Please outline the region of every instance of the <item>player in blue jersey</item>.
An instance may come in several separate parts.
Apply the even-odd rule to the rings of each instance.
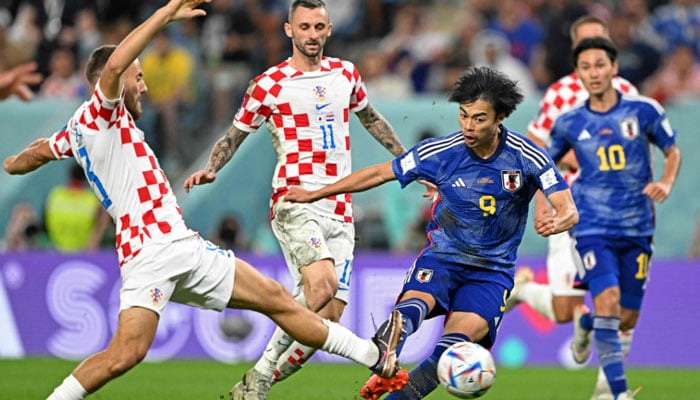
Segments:
[[[548,149],[555,162],[564,156],[569,149],[573,149],[582,173],[572,186],[572,191],[580,216],[580,223],[571,231],[580,257],[577,280],[580,286],[589,289],[593,298],[594,311],[590,314],[585,305],[578,306],[574,313],[575,334],[572,343],[573,358],[580,363],[585,363],[590,354],[591,342],[595,343],[598,356],[615,399],[629,399],[634,395],[627,390],[618,329],[627,330],[635,327],[646,287],[652,252],[652,237],[654,230],[654,201],[663,202],[670,193],[680,168],[681,154],[675,142],[675,134],[662,107],[654,100],[644,96],[623,94],[612,87],[612,79],[618,72],[617,49],[607,38],[597,37],[582,40],[573,51],[576,72],[590,95],[589,99],[558,118],[552,130],[552,141]],[[653,182],[651,144],[660,148],[666,158],[659,182]]]
[[[373,375],[361,391],[362,398],[376,399],[387,391],[394,391],[387,399],[423,398],[438,386],[436,368],[439,357],[450,344],[462,341],[478,342],[488,348],[493,345],[507,299],[512,289],[517,248],[521,241],[526,224],[530,200],[538,189],[544,192],[556,212],[536,222],[536,231],[544,236],[568,230],[578,221],[578,215],[568,186],[545,151],[526,138],[507,129],[502,123],[523,99],[516,83],[497,71],[487,68],[471,68],[458,79],[449,95],[449,101],[459,104],[458,120],[461,130],[446,136],[425,140],[394,160],[362,169],[329,186],[310,192],[296,185],[286,195],[286,201],[309,202],[334,194],[363,191],[391,180],[398,180],[402,187],[416,180],[424,180],[438,186],[439,194],[433,203],[432,219],[427,228],[427,243],[408,272],[395,310],[401,311],[407,336],[415,332],[425,318],[446,315],[444,331],[432,354],[410,372],[408,383],[401,391],[395,391],[406,382],[381,379]]]

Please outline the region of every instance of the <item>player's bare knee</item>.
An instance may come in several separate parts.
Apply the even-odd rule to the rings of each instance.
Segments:
[[[309,290],[305,290],[305,293],[309,307],[312,311],[318,311],[331,301],[334,297],[337,291],[337,284],[333,286],[326,284],[322,284],[309,288]]]
[[[111,362],[109,367],[111,372],[113,376],[117,376],[121,375],[125,373],[141,362],[145,358],[147,351],[139,351],[137,348],[132,350],[127,350],[123,351],[116,355],[111,358]]]

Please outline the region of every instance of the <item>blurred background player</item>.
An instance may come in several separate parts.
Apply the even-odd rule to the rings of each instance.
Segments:
[[[542,315],[551,320],[560,323],[571,322],[575,305],[583,304],[585,291],[574,287],[574,280],[576,273],[573,246],[568,231],[548,237],[548,252],[546,261],[548,284],[533,282],[533,271],[526,267],[520,268],[515,275],[515,287],[512,295],[508,300],[508,311],[520,302],[525,302]],[[589,95],[575,71],[556,81],[548,87],[540,103],[539,112],[528,126],[527,136],[543,148],[550,142],[551,129],[560,115],[588,98]],[[608,26],[602,19],[591,15],[585,15],[572,22],[570,36],[574,46],[584,38],[599,36],[609,37]],[[579,166],[572,151],[556,163],[559,170],[568,183],[572,184],[579,174]],[[616,75],[613,79],[614,87],[624,93],[638,94],[637,90],[630,82]],[[602,368],[598,375],[594,396],[605,396],[610,394]],[[535,215],[552,212],[542,195],[536,197]],[[621,333],[624,354],[628,355],[633,334],[632,330]]]
[[[449,101],[458,103],[460,131],[447,136],[422,141],[406,153],[392,161],[364,168],[329,186],[309,192],[298,186],[292,187],[286,196],[286,200],[307,202],[338,194],[363,191],[392,180],[398,180],[403,187],[416,180],[424,180],[437,186],[439,195],[434,202],[432,218],[427,228],[428,241],[408,272],[394,311],[399,311],[405,320],[406,336],[414,333],[426,318],[446,315],[443,334],[430,356],[410,372],[408,382],[400,392],[406,378],[402,373],[389,380],[372,375],[360,392],[363,398],[375,400],[388,391],[393,392],[386,399],[415,399],[425,397],[438,386],[437,365],[440,355],[452,344],[463,341],[472,341],[491,349],[505,308],[505,300],[512,290],[517,248],[524,233],[530,201],[537,190],[543,190],[555,211],[536,220],[536,231],[544,237],[572,228],[579,218],[569,188],[546,153],[524,137],[507,129],[501,124],[524,98],[517,84],[501,73],[486,67],[470,69],[458,79],[448,97]]]
[[[185,190],[189,191],[193,186],[213,182],[217,173],[232,158],[247,136],[266,124],[272,133],[278,160],[272,181],[271,216],[272,229],[280,244],[288,267],[295,283],[294,296],[299,303],[331,321],[338,321],[348,303],[355,237],[351,196],[347,194],[325,198],[311,204],[292,204],[279,201],[291,185],[303,185],[311,190],[332,183],[352,172],[348,113],[355,113],[362,124],[373,137],[395,156],[406,151],[390,124],[370,105],[362,78],[354,64],[348,61],[323,55],[324,46],[333,29],[325,3],[320,0],[296,0],[291,3],[285,30],[293,45],[292,56],[250,81],[248,90],[229,130],[215,145],[206,168],[194,173],[184,183]],[[265,399],[273,380],[282,380],[299,369],[314,353],[316,349],[296,343],[281,329],[277,328],[270,339],[263,355],[234,390],[237,396],[250,396],[243,398]]]
[[[618,74],[617,50],[609,39],[602,37],[582,39],[574,49],[575,70],[591,98],[558,117],[554,125],[548,150],[556,162],[573,148],[582,173],[572,185],[572,192],[580,213],[580,223],[571,231],[579,257],[576,280],[592,294],[595,312],[589,313],[586,305],[580,304],[574,310],[575,335],[571,344],[575,362],[585,363],[590,355],[592,339],[614,399],[630,399],[624,369],[624,359],[618,330],[627,331],[636,326],[649,275],[654,227],[654,201],[664,202],[671,192],[680,168],[681,154],[674,140],[676,136],[661,105],[649,97],[621,94],[613,85],[613,77]],[[665,158],[661,179],[653,181],[651,144],[661,149]]]
[[[93,52],[87,65],[86,76],[94,89],[93,96],[79,107],[64,128],[48,138],[37,139],[18,154],[6,158],[2,165],[9,174],[26,174],[55,160],[72,158],[84,169],[94,193],[116,224],[116,244],[122,282],[120,293],[120,310],[116,331],[106,349],[86,358],[49,396],[48,400],[65,400],[82,399],[132,368],[144,359],[155,337],[160,315],[170,301],[220,311],[227,307],[254,310],[265,314],[304,344],[345,356],[371,368],[374,372],[386,377],[394,375],[398,367],[396,350],[402,331],[402,320],[397,311],[372,340],[363,340],[339,324],[326,320],[298,304],[281,284],[262,275],[248,263],[235,257],[233,252],[220,249],[187,227],[168,180],[155,155],[144,139],[144,133],[134,124],[142,115],[141,98],[148,92],[138,56],[157,33],[170,22],[205,15],[205,11],[195,8],[208,0],[171,0],[130,33],[118,46],[101,46]]]

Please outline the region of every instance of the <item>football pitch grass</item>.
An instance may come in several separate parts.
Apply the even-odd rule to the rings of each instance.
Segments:
[[[227,393],[230,388],[252,364],[248,363],[231,365],[207,361],[195,361],[169,360],[157,363],[149,362],[143,363],[117,380],[111,382],[87,399],[114,400],[193,399],[210,400],[228,399]],[[493,400],[501,399],[536,400],[589,400],[597,373],[595,369],[568,370],[554,367],[528,367],[515,369],[499,368],[495,384],[483,398]],[[368,369],[352,364],[323,364],[311,362],[299,373],[272,387],[268,400],[335,400],[360,399],[358,391],[369,375]],[[44,399],[78,363],[76,362],[42,358],[18,360],[0,359],[0,400]],[[644,386],[636,398],[642,400],[688,400],[700,398],[700,369],[657,369],[635,368],[627,371],[627,377],[631,388]],[[439,388],[426,398],[433,400],[449,400],[456,399]]]

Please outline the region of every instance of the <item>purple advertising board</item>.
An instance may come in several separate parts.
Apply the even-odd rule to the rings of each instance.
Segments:
[[[114,252],[81,255],[48,253],[0,253],[0,358],[17,358],[33,356],[46,356],[77,360],[105,348],[115,328],[119,304],[120,276]],[[654,260],[649,285],[628,362],[637,366],[700,367],[700,305],[695,290],[700,278],[700,263],[682,260]],[[229,363],[255,360],[261,354],[275,326],[266,316],[248,311],[230,310],[220,313],[170,303],[163,314],[155,340],[147,359],[194,358],[211,359]],[[413,261],[413,256],[393,253],[358,253],[353,263],[351,299],[341,322],[364,338],[374,333],[374,325],[382,322],[389,313],[401,286],[405,272]],[[504,366],[535,365],[558,365],[573,366],[568,347],[572,332],[572,324],[556,325],[535,313],[529,306],[520,305],[504,317],[493,352],[497,362]],[[430,353],[441,332],[442,317],[425,322],[420,331],[408,338],[401,360],[407,364],[419,361]],[[291,287],[291,282],[282,257],[238,254],[266,274]],[[519,264],[531,266],[536,272],[537,280],[546,279],[543,258],[520,259]],[[318,352],[314,360],[340,362],[341,358]]]

